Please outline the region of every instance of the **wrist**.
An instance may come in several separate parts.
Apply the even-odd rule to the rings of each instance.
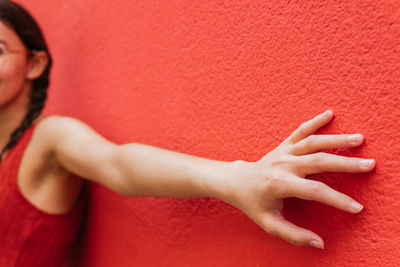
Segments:
[[[235,188],[238,187],[234,184],[238,181],[235,178],[235,176],[239,175],[244,166],[248,162],[241,160],[236,160],[231,162],[226,162],[226,163],[221,172],[222,174],[220,178],[221,179],[217,179],[217,183],[214,183],[213,190],[214,197],[215,197],[231,205],[234,205],[236,194]]]

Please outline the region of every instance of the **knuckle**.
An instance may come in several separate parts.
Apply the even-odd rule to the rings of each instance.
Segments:
[[[288,191],[288,187],[287,182],[285,179],[277,178],[273,178],[268,181],[266,190],[269,194],[274,196],[277,197],[283,197],[287,195]]]
[[[314,135],[311,135],[309,136],[298,143],[300,149],[301,149],[312,146],[315,142],[315,137],[312,136]]]
[[[302,129],[307,127],[307,122],[304,122],[300,124],[299,128],[301,128]]]
[[[317,136],[315,135],[312,135],[308,136],[305,140],[306,144],[309,145],[314,144],[316,142]]]
[[[303,239],[301,235],[295,235],[297,234],[291,236],[287,236],[285,239],[289,242],[293,244],[293,245],[300,246],[304,245]]]
[[[316,194],[314,195],[321,194],[323,192],[324,192],[326,185],[324,183],[317,181],[313,183],[312,183],[310,187],[312,194]]]
[[[273,192],[279,192],[281,190],[282,186],[282,181],[278,178],[274,178],[276,177],[269,179],[268,181],[267,188],[268,186],[268,191]]]
[[[303,132],[307,129],[307,123],[302,123],[298,128],[298,132],[302,133]]]
[[[282,156],[277,156],[274,161],[273,164],[274,166],[278,166],[292,164],[294,160],[290,155],[280,155]]]
[[[282,157],[276,157],[274,161],[272,163],[273,166],[278,166],[284,163],[284,161]]]
[[[314,164],[320,163],[322,160],[324,156],[324,153],[322,152],[316,152],[318,153],[314,153],[311,159],[311,163]]]
[[[295,245],[297,246],[301,246],[304,245],[302,241],[301,240],[296,238],[292,238],[290,242]]]

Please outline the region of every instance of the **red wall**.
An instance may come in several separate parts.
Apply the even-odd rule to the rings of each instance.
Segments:
[[[285,200],[284,214],[289,220],[320,235],[325,241],[325,250],[295,246],[280,238],[269,235],[240,211],[217,199],[126,198],[96,184],[92,184],[90,209],[81,242],[81,266],[386,266],[400,266],[400,181],[399,177],[400,137],[400,1],[381,1],[178,1],[20,0],[39,21],[45,33],[55,60],[46,112],[74,116],[88,123],[100,133],[116,143],[143,143],[209,158],[228,161],[238,159],[256,161],[277,146],[303,122],[328,109],[334,110],[335,119],[318,134],[363,133],[365,141],[361,147],[329,151],[341,155],[376,159],[374,172],[361,174],[341,173],[326,173],[306,176],[321,181],[361,202],[366,207],[359,215],[351,214],[320,203],[293,198]]]

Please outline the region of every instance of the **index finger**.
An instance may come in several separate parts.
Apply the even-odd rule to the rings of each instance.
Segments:
[[[302,123],[285,141],[290,143],[295,144],[300,141],[312,134],[317,130],[326,124],[332,119],[333,112],[332,110],[328,110],[323,113],[306,122]]]

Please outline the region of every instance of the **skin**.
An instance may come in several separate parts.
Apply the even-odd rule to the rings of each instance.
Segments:
[[[32,86],[32,80],[40,76],[39,74],[43,71],[36,60],[28,62],[26,54],[20,53],[12,53],[6,56],[2,56],[0,60],[0,117],[0,144],[3,148],[11,133],[19,124],[21,122],[27,111],[30,91]],[[26,49],[21,41],[15,33],[9,28],[4,25],[4,23],[0,22],[0,40],[5,41],[0,43],[2,45],[6,46],[8,50],[22,51],[26,51]],[[47,64],[45,55],[41,52],[36,59],[42,62],[44,66]]]
[[[309,246],[311,240],[317,240],[316,247],[323,248],[323,239],[311,231],[297,226],[286,220],[282,215],[283,199],[293,197],[317,201],[351,213],[356,213],[360,211],[351,208],[352,198],[334,190],[321,182],[305,179],[306,175],[323,172],[369,172],[375,167],[375,161],[368,167],[362,167],[360,158],[353,158],[319,152],[321,150],[360,146],[363,141],[362,134],[358,141],[349,141],[349,134],[335,135],[312,135],[315,131],[329,123],[333,117],[333,111],[329,111],[302,124],[276,148],[254,163],[240,160],[230,162],[218,161],[181,153],[143,144],[133,143],[118,145],[106,139],[85,123],[74,118],[63,116],[42,116],[34,123],[38,124],[24,153],[17,178],[19,188],[22,194],[29,202],[40,210],[47,213],[58,214],[68,211],[76,201],[85,179],[102,185],[121,195],[131,197],[140,197],[144,196],[186,198],[215,197],[241,210],[268,233],[282,238],[293,244],[300,246]],[[19,125],[27,111],[29,92],[32,88],[32,81],[41,75],[48,62],[46,53],[42,52],[29,59],[23,54],[10,55],[0,60],[0,145],[4,147],[12,131]],[[0,40],[6,40],[12,50],[21,50],[25,49],[15,32],[0,22]]]
[[[8,55],[0,57],[0,147],[3,148],[8,141],[11,134],[20,124],[28,111],[29,99],[29,95],[32,88],[32,81],[41,76],[48,63],[48,58],[45,52],[36,53],[35,57],[29,58],[25,52],[26,48],[16,33],[2,22],[0,22],[0,38],[3,42],[0,45],[5,46],[10,51],[17,51],[17,53],[9,53]],[[39,209],[48,213],[57,214],[65,212],[70,209],[80,192],[83,181],[74,177],[68,172],[59,166],[54,159],[44,148],[43,144],[43,136],[40,136],[40,131],[35,131],[24,153],[19,170],[18,179],[17,178],[19,188],[22,194],[28,201]],[[46,117],[41,115],[34,124]],[[8,150],[2,158],[7,158],[9,152]]]

